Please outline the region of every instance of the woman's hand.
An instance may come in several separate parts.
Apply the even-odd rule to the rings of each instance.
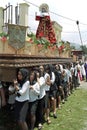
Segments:
[[[29,86],[30,89],[33,90],[33,86]]]
[[[14,85],[18,85],[18,82],[15,78],[13,81]]]
[[[18,91],[19,91],[18,81],[17,80],[13,80],[14,86],[17,92]]]

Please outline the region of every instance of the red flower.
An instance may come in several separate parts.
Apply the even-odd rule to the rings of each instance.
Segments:
[[[54,46],[50,48],[53,50],[56,50],[56,46]]]
[[[35,20],[36,18],[36,20],[40,20],[40,16],[36,16]]]
[[[44,36],[44,35],[42,31],[39,35],[40,38]]]
[[[52,43],[53,45],[56,41],[57,40],[53,39],[49,41]]]
[[[61,51],[61,47],[58,47],[58,51]]]
[[[3,36],[1,39],[1,40],[4,44],[7,40],[7,38]]]
[[[64,45],[62,45],[60,46],[62,50],[64,49]]]
[[[52,46],[52,50],[55,50],[54,46],[53,48]]]
[[[33,41],[31,37],[29,41],[31,43],[33,43]]]
[[[44,46],[42,44],[38,44],[38,47],[41,48]]]
[[[64,45],[62,45],[59,47],[58,48],[59,53],[61,53],[63,51],[64,47]]]

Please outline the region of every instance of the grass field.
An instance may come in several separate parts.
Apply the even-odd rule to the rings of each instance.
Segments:
[[[82,88],[79,88],[72,93],[74,94],[72,94],[68,97],[68,101],[65,102],[65,104],[62,104],[62,108],[61,110],[57,110],[57,112],[58,118],[56,119],[55,120],[52,116],[51,118],[52,123],[49,125],[48,125],[45,123],[44,122],[43,129],[44,130],[87,130],[87,89],[85,89],[81,87]],[[0,127],[4,125],[5,126],[9,129],[5,129],[8,130],[18,130],[18,128],[17,127],[13,127],[12,123],[10,125],[9,121],[12,122],[12,120],[13,119],[7,119],[6,114],[4,115],[0,111]],[[84,83],[81,84],[84,86]],[[37,128],[34,129],[37,130]],[[86,87],[86,82],[85,85]],[[52,113],[50,114],[52,115]],[[7,127],[6,125],[7,123]]]
[[[87,89],[81,89],[83,88],[75,90],[73,94],[69,97],[68,96],[68,100],[63,106],[62,104],[62,109],[57,111],[58,117],[59,118],[55,119],[51,118],[52,122],[53,123],[48,126],[47,124],[44,124],[44,130],[58,130],[56,129],[61,130],[87,130]]]

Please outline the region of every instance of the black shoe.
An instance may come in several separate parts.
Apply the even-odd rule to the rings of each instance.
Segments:
[[[54,116],[52,117],[57,118],[57,115],[55,114],[52,115]]]

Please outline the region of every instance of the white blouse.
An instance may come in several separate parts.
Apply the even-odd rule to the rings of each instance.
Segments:
[[[53,84],[55,81],[55,76],[54,72],[52,72],[51,83]],[[50,85],[48,85],[46,84],[45,90],[48,91],[50,90]],[[44,77],[45,79],[46,82],[48,75],[50,78],[50,76],[47,72]]]
[[[37,100],[38,98],[39,100],[40,91],[40,87],[37,81],[34,85],[30,85],[34,88],[32,90],[30,87],[29,94],[29,100],[30,98],[29,102],[33,102]]]
[[[27,81],[23,84],[22,88],[17,92],[22,96],[17,97],[19,96],[16,96],[16,100],[20,102],[22,102],[28,100],[29,100],[29,88],[30,84],[29,81]]]
[[[40,90],[40,94],[39,99],[41,99],[45,96],[46,92],[45,91],[46,87],[45,78],[43,77],[38,78],[41,80],[39,80]]]

